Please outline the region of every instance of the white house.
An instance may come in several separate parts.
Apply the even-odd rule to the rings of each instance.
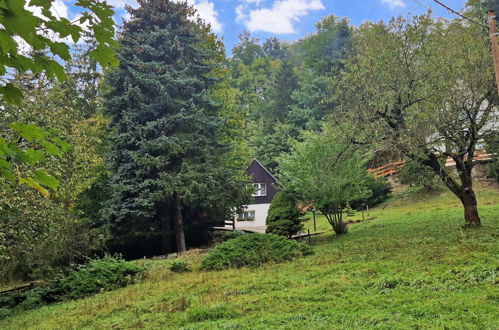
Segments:
[[[246,206],[244,212],[235,216],[235,229],[254,229],[262,231],[265,227],[269,208],[272,201],[277,191],[278,181],[258,160],[254,159],[245,171],[251,179],[255,190],[253,197],[253,203]]]

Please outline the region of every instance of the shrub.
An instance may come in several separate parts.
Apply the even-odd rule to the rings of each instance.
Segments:
[[[312,250],[307,245],[290,240],[283,237],[271,234],[261,235],[263,234],[246,234],[234,239],[222,243],[211,250],[203,260],[201,268],[205,270],[220,270],[230,268],[237,268],[245,266],[255,267],[268,262],[284,262],[300,256],[311,254]]]
[[[375,206],[385,201],[389,196],[391,192],[392,188],[390,184],[387,180],[380,178],[374,178],[370,176],[365,183],[367,188],[371,193],[370,197],[366,199],[359,199],[350,201],[350,206],[354,209],[358,210],[366,206],[367,203],[370,207]]]
[[[237,238],[243,235],[245,235],[245,232],[243,231],[238,230],[234,230],[232,231],[224,232],[221,238],[221,242],[225,242],[225,241]]]
[[[169,269],[173,272],[180,272],[178,273],[186,272],[190,272],[191,270],[191,269],[188,264],[188,263],[182,260],[176,260],[171,263],[170,262]]]
[[[11,312],[9,309],[5,308],[0,308],[0,320],[1,320],[9,316]]]
[[[20,302],[18,306],[12,305],[5,306],[9,308],[30,309],[47,304],[72,299],[79,299],[100,292],[114,289],[125,286],[135,281],[139,275],[145,271],[145,267],[139,265],[119,258],[105,257],[106,258],[92,260],[72,271],[66,276],[62,275],[51,280],[47,286],[35,288],[23,293],[17,294],[14,298]]]
[[[300,217],[302,216],[297,206],[297,202],[293,195],[286,191],[281,191],[276,194],[271,203],[266,221],[267,227],[266,232],[269,233],[287,237],[289,238],[299,232],[303,227]]]
[[[441,186],[439,177],[432,169],[427,166],[422,165],[414,161],[408,161],[400,171],[399,173],[400,181],[403,184],[413,186],[421,189],[427,191],[431,191],[436,189]]]
[[[136,279],[136,275],[140,274],[145,271],[145,268],[135,263],[129,262],[119,258],[105,257],[106,258],[93,260],[78,269],[62,280],[62,286],[67,292],[66,296],[70,299],[78,299],[96,293],[103,291],[110,290],[125,286],[131,283]]]

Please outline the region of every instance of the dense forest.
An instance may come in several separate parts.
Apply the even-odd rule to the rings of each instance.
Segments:
[[[378,203],[390,193],[389,183],[369,175],[367,168],[402,159],[412,161],[408,181],[419,184],[423,177],[447,187],[463,204],[465,222],[470,226],[481,225],[473,185],[473,154],[480,145],[497,151],[499,99],[487,31],[463,20],[434,19],[431,14],[352,26],[347,19],[330,15],[316,23],[314,33],[291,43],[273,37],[263,41],[242,30],[229,58],[222,42],[187,3],[165,0],[140,0],[138,9],[128,9],[130,15],[112,41],[104,40],[96,22],[90,20],[90,31],[65,53],[49,42],[22,55],[33,62],[56,61],[44,67],[14,66],[3,60],[5,81],[0,116],[0,282],[43,279],[89,258],[117,252],[129,259],[179,252],[210,243],[212,229],[249,202],[252,192],[244,171],[254,157],[279,178],[290,199],[314,204],[339,235],[347,232],[341,213],[346,206],[361,209]],[[484,3],[470,0],[466,9],[467,15],[480,22],[485,21]],[[444,167],[448,156],[457,163],[454,173]],[[104,23],[113,13],[101,12],[92,7]],[[8,54],[9,43],[0,43],[1,54]],[[498,178],[498,165],[489,166]],[[57,79],[61,69],[66,79]]]

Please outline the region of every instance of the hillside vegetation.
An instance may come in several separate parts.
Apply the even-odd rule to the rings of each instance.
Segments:
[[[363,328],[377,326],[383,328],[463,328],[499,329],[497,274],[499,250],[499,192],[482,189],[478,195],[484,226],[474,229],[462,229],[462,207],[450,193],[434,194],[399,193],[385,204],[369,212],[369,217],[374,219],[351,225],[347,235],[334,236],[323,217],[318,217],[318,230],[329,229],[326,233],[312,237],[314,254],[281,264],[270,264],[260,267],[207,272],[196,270],[189,273],[175,273],[169,270],[170,260],[140,262],[150,266],[147,278],[135,285],[80,300],[56,304],[10,316],[0,322],[1,329],[136,328],[182,328],[187,329],[242,328],[262,329],[267,328]],[[194,255],[181,258],[199,270],[202,256]],[[311,220],[305,226],[312,228]],[[358,214],[352,218],[359,219],[362,215]]]

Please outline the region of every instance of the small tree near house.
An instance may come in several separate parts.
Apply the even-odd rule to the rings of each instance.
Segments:
[[[281,181],[290,189],[296,192],[306,200],[314,203],[331,225],[336,234],[347,234],[347,228],[343,220],[343,209],[348,202],[368,198],[372,192],[368,189],[367,183],[369,176],[364,166],[367,159],[363,154],[345,142],[342,136],[333,130],[331,126],[326,125],[322,133],[305,133],[303,142],[296,143],[291,153],[280,158]]]
[[[297,201],[292,193],[285,190],[277,193],[271,203],[266,221],[267,227],[266,232],[290,238],[297,233],[303,228],[303,224],[301,222],[301,213],[297,206]]]

